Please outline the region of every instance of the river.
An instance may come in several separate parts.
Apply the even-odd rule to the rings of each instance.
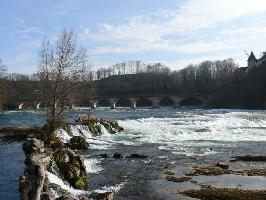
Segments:
[[[91,144],[90,150],[83,152],[90,177],[88,186],[89,190],[107,190],[116,192],[115,199],[176,199],[175,196],[177,186],[166,182],[163,177],[163,169],[167,166],[174,165],[180,168],[196,163],[227,160],[236,155],[245,154],[266,154],[266,112],[264,111],[196,109],[183,108],[175,109],[171,108],[149,109],[143,108],[134,110],[123,108],[112,109],[100,108],[93,110],[82,108],[77,108],[73,111],[68,111],[67,116],[68,120],[72,121],[82,114],[89,113],[97,117],[113,119],[118,120],[119,124],[125,128],[123,132],[114,135],[106,133],[96,138],[88,138]],[[24,169],[24,155],[21,147],[22,143],[11,143],[0,141],[0,199],[19,199],[18,184],[18,180]],[[45,120],[43,111],[10,111],[0,114],[0,126],[7,125],[23,126],[26,125],[41,125]],[[147,155],[149,159],[131,160],[125,158],[125,157],[133,153],[137,153]],[[122,159],[116,159],[112,158],[112,153],[120,153],[124,158]],[[183,186],[179,184],[178,188],[190,188],[189,184]],[[106,154],[108,158],[103,158],[102,154]],[[55,182],[60,181],[53,176]]]

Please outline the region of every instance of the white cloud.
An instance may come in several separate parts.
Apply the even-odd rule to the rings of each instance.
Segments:
[[[28,26],[24,25],[24,27],[18,28],[13,32],[18,33],[27,34],[36,33],[42,34],[44,33],[41,28],[40,26]]]
[[[165,11],[151,13],[145,16],[137,16],[129,19],[127,23],[123,24],[115,25],[105,23],[101,25],[98,31],[92,31],[88,29],[82,29],[89,40],[96,41],[100,44],[97,48],[93,49],[93,54],[116,53],[128,53],[141,52],[147,50],[164,50],[189,53],[225,50],[239,47],[239,42],[228,41],[228,39],[222,38],[219,41],[215,40],[202,41],[195,37],[188,42],[179,42],[192,32],[200,34],[199,31],[204,28],[211,28],[221,24],[225,24],[242,17],[262,13],[266,11],[266,1],[262,0],[190,0],[179,8]],[[165,39],[170,36],[177,39]],[[105,42],[111,42],[111,45],[106,45]]]

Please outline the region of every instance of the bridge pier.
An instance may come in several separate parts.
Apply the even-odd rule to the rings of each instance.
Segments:
[[[41,103],[37,103],[35,108],[37,109],[35,110],[39,110],[40,108]]]
[[[18,110],[22,110],[23,108],[24,103],[20,103],[18,106]]]
[[[115,109],[116,107],[116,105],[117,99],[111,98],[110,101],[111,105],[111,109]]]
[[[172,99],[174,102],[174,106],[172,107],[176,108],[179,108],[180,107],[180,103],[182,100],[182,98],[176,97],[172,97]]]
[[[75,109],[75,104],[72,104],[71,107],[71,109]]]
[[[135,98],[131,98],[130,101],[131,106],[130,104],[131,109],[136,109],[137,105],[136,107],[136,99]]]
[[[152,103],[152,108],[159,108],[160,106],[159,102],[160,104],[160,98],[156,97],[152,98],[150,98],[150,99]]]
[[[89,100],[90,106],[91,104],[91,109],[95,109],[97,106],[97,104],[98,100]]]

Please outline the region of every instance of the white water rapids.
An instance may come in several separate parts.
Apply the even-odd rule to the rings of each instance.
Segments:
[[[263,111],[242,111],[210,110],[198,110],[194,111],[179,111],[168,113],[166,112],[159,115],[151,115],[140,113],[139,117],[131,117],[131,114],[123,119],[117,121],[125,130],[117,134],[110,134],[102,125],[101,128],[103,135],[94,138],[87,127],[78,125],[71,127],[71,134],[61,129],[56,132],[63,142],[67,142],[74,136],[83,136],[90,144],[90,148],[95,149],[109,149],[121,144],[124,145],[139,146],[145,144],[158,144],[158,149],[170,151],[175,154],[182,154],[190,156],[199,156],[218,153],[209,146],[221,146],[224,148],[232,146],[240,142],[259,142],[266,141],[266,113]],[[104,169],[100,165],[100,159],[84,159],[89,173],[98,173]],[[106,186],[98,191],[107,191],[113,188],[117,191],[122,187],[124,183],[122,183],[118,186]],[[109,111],[109,115],[115,114],[116,116],[120,111]],[[63,187],[67,187],[63,183],[58,180],[56,182]],[[68,188],[74,193],[78,194],[81,192]],[[50,175],[51,181],[55,181],[57,178]],[[135,116],[134,111],[129,111]]]

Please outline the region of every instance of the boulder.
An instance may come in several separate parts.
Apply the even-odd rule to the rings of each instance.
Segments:
[[[69,144],[69,146],[73,149],[81,150],[84,149],[88,149],[89,145],[89,144],[84,137],[79,136],[75,136],[71,138]]]
[[[11,141],[24,141],[26,138],[40,135],[42,131],[41,130],[40,128],[36,127],[26,127],[28,126],[23,127],[5,126],[4,127],[0,127],[0,133],[3,135],[3,139]]]
[[[44,200],[54,200],[55,199],[55,195],[51,192],[44,192],[41,194],[41,198],[39,199]]]
[[[86,170],[82,156],[81,156],[77,154],[73,151],[67,148],[61,148],[63,149],[59,149],[53,153],[53,159],[64,177],[70,184],[73,187],[79,189],[83,189],[86,187],[87,179]]]
[[[41,134],[39,138],[43,141],[44,141],[45,147],[55,149],[61,148],[65,147],[64,143],[61,141],[59,137],[58,138],[54,132],[50,133],[47,133],[45,132]]]
[[[26,155],[32,154],[34,152],[40,153],[44,152],[44,142],[40,140],[33,138],[32,139],[28,138],[27,138],[25,142],[23,144],[23,149]]]
[[[224,163],[216,163],[216,165],[214,166],[219,167],[223,169],[229,169],[229,165],[228,165]]]
[[[100,200],[113,200],[114,196],[114,193],[110,192],[105,192],[103,193],[92,193],[90,196],[90,198]]]
[[[62,196],[55,199],[57,200],[79,200],[71,194],[69,193],[66,194],[65,194]]]
[[[133,159],[135,158],[136,159],[144,159],[148,158],[148,156],[140,154],[132,153],[134,154],[132,154],[126,158]]]
[[[105,154],[101,154],[99,155],[103,158],[108,158],[110,156],[108,154],[104,153]]]
[[[185,176],[181,177],[177,177],[173,175],[167,175],[166,178],[167,181],[178,182],[185,182],[190,180],[191,178],[192,177],[187,177]]]
[[[124,130],[118,123],[114,121],[110,121],[105,119],[98,119],[89,115],[83,115],[85,116],[81,116],[77,122],[82,123],[82,124],[87,126],[92,134],[94,135],[92,136],[98,136],[102,134],[101,127],[101,125],[105,127],[105,128],[110,134],[114,134],[123,130]]]
[[[120,153],[114,153],[113,156],[113,158],[120,159],[124,158],[123,157]]]

